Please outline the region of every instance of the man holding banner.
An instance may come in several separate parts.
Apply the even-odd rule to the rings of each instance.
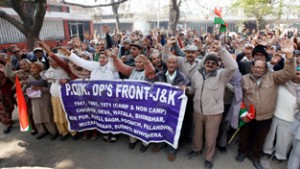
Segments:
[[[103,133],[124,134],[128,135],[133,138],[141,140],[144,144],[165,142],[177,149],[187,99],[183,91],[175,87],[161,83],[156,83],[152,84],[145,81],[122,80],[108,81],[101,80],[97,81],[72,81],[64,85],[61,89],[61,97],[64,108],[67,114],[67,118],[69,122],[69,129],[73,131],[82,131],[96,129]]]
[[[192,86],[187,88],[187,94],[194,94],[194,115],[193,113],[194,123],[193,146],[191,151],[187,154],[186,158],[189,159],[201,154],[203,146],[203,135],[205,130],[205,145],[206,151],[204,156],[205,158],[205,169],[211,169],[213,166],[213,156],[215,152],[216,141],[218,134],[219,128],[222,118],[222,114],[224,110],[224,105],[223,101],[226,84],[228,83],[233,74],[238,68],[236,61],[232,58],[229,52],[222,46],[220,41],[214,40],[211,45],[211,50],[217,53],[211,53],[207,55],[203,58],[204,62],[204,66],[194,73],[191,79]],[[224,65],[225,69],[218,69],[219,56],[222,61]]]
[[[190,82],[184,74],[178,70],[178,59],[176,56],[172,55],[167,58],[167,64],[166,62],[167,68],[167,70],[157,73],[156,75],[151,81],[168,83],[174,86],[178,86],[180,89],[185,90],[185,86],[189,85]],[[174,161],[176,157],[176,153],[177,149],[174,148],[169,145],[168,146],[168,160],[170,161]],[[153,147],[153,152],[157,152],[161,150],[160,149],[164,147],[166,145],[163,143],[159,144],[158,144]],[[169,116],[171,115],[170,113]]]

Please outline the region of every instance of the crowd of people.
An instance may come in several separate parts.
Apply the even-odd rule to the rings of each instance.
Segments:
[[[15,94],[15,77],[18,76],[27,102],[27,107],[32,127],[31,135],[36,135],[38,140],[50,134],[52,140],[58,139],[64,141],[70,136],[75,140],[80,138],[95,140],[100,136],[98,130],[79,132],[68,130],[68,122],[60,98],[60,87],[72,80],[80,79],[103,80],[129,79],[168,83],[185,91],[188,98],[179,144],[192,143],[192,150],[186,154],[186,159],[191,159],[201,154],[204,149],[205,169],[212,169],[216,148],[223,154],[227,153],[227,145],[230,131],[239,128],[238,147],[236,161],[241,162],[246,158],[250,159],[256,169],[263,169],[261,158],[272,158],[279,162],[288,160],[288,169],[300,169],[300,114],[299,110],[300,102],[300,43],[296,33],[292,36],[283,34],[278,30],[250,31],[246,30],[241,33],[230,34],[226,33],[200,33],[194,30],[183,32],[169,33],[165,31],[153,30],[146,36],[139,31],[135,31],[126,34],[125,31],[111,35],[109,27],[103,26],[104,36],[98,37],[85,33],[82,41],[77,37],[72,38],[67,44],[63,45],[61,41],[57,41],[57,45],[50,48],[42,41],[37,42],[33,51],[25,52],[14,44],[7,50],[2,50],[0,61],[0,121],[5,127],[3,132],[7,134],[11,131],[13,123],[12,114],[16,103]],[[164,148],[168,148],[168,161],[175,161],[177,149],[162,143],[154,143],[151,151],[157,152]],[[240,118],[239,112],[242,102],[248,110],[253,105],[255,110],[255,119]],[[102,134],[104,141],[114,143],[118,141],[117,135],[109,134]],[[129,149],[134,149],[138,141],[135,137],[129,137]],[[141,143],[140,152],[146,152],[150,144]],[[244,120],[245,125],[239,126],[239,120]]]

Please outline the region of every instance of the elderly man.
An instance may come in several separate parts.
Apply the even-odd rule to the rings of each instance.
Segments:
[[[277,160],[280,163],[285,160],[286,160],[291,149],[293,140],[292,135],[288,132],[289,128],[294,120],[295,115],[298,111],[297,96],[297,92],[300,88],[300,67],[297,67],[297,71],[295,77],[291,80],[279,86],[278,91],[277,101],[275,105],[274,117],[273,117],[271,126],[265,141],[263,148],[263,152],[265,157],[270,158],[274,152],[273,160]]]
[[[119,44],[119,48],[118,57],[121,58],[121,56],[128,55],[130,55],[130,47],[131,39],[127,37],[124,37],[120,45]]]
[[[194,45],[191,45],[187,46],[184,53],[179,57],[178,58],[178,70],[182,72],[191,82],[191,76],[196,72],[199,70],[201,60],[197,59],[197,54],[198,48]],[[193,118],[192,114],[193,110],[193,97],[191,94],[189,97],[188,95],[188,100],[185,115],[183,124],[182,129],[182,133],[181,138],[185,140],[188,143],[192,142],[192,134],[193,122],[192,118]],[[176,38],[172,37],[172,38],[168,39],[167,44],[163,47],[162,52],[162,59],[165,63],[170,55],[170,51],[171,47],[174,47],[179,46],[175,43],[177,42]]]
[[[19,61],[23,59],[29,59],[31,58],[27,57],[27,55],[22,52],[16,45],[12,45],[9,49],[10,53],[14,54],[13,55],[11,61],[12,66],[13,70],[19,70],[20,68]]]
[[[251,72],[251,70],[252,60],[255,60],[262,60],[266,62],[267,62],[268,69],[276,71],[282,69],[283,65],[283,61],[281,57],[277,55],[274,55],[273,57],[268,54],[266,50],[266,47],[262,45],[258,45],[253,49],[252,54],[252,58],[253,59],[248,61],[246,60],[242,61],[239,61],[239,67],[240,71],[242,74],[243,75],[247,74]]]
[[[45,69],[48,69],[50,67],[49,62],[47,58],[43,49],[39,47],[38,47],[34,49],[33,52],[34,55],[33,56],[30,60],[30,61],[35,62],[35,61],[43,63]]]
[[[161,52],[157,50],[156,50],[152,52],[151,53],[149,57],[149,59],[150,59],[152,63],[155,68],[156,72],[165,71],[167,68],[166,64],[162,61],[161,54]],[[178,63],[176,63],[177,65],[178,67]],[[176,62],[178,62],[177,59]]]
[[[254,48],[254,46],[249,42],[247,43],[245,43],[243,49],[242,53],[238,54],[236,59],[239,64],[239,62],[243,62],[245,61],[249,62],[253,60],[252,53],[252,52]]]
[[[174,86],[177,86],[184,90],[185,88],[185,86],[189,85],[189,81],[183,73],[178,70],[178,59],[176,56],[172,55],[168,57],[166,65],[167,65],[167,69],[159,72],[156,75],[153,79],[150,79],[150,81],[157,82],[163,82],[168,83]],[[170,161],[174,161],[176,157],[176,154],[177,150],[170,146],[168,146],[168,160]],[[158,152],[161,148],[165,146],[165,143],[161,143],[156,145],[153,148],[153,152]]]
[[[295,61],[293,57],[293,53],[292,42],[289,41],[282,45],[282,50],[286,55],[286,60],[284,69],[276,72],[272,72],[268,71],[267,64],[266,60],[258,59],[254,60],[251,66],[251,73],[244,75],[242,80],[243,96],[243,100],[245,104],[246,108],[249,108],[250,104],[254,105],[255,111],[255,118],[251,121],[242,126],[240,130],[240,139],[239,143],[238,154],[235,161],[242,162],[247,156],[252,160],[253,164],[256,169],[263,169],[263,168],[260,162],[261,153],[266,136],[268,134],[271,124],[275,108],[277,95],[278,86],[290,80],[294,77],[295,73]],[[266,51],[261,51],[264,53]]]
[[[194,94],[194,114],[193,112],[194,123],[193,146],[191,151],[187,154],[186,158],[189,159],[201,154],[203,146],[203,136],[205,136],[205,144],[206,152],[204,156],[205,158],[205,169],[211,169],[213,166],[213,156],[215,152],[215,148],[220,124],[222,120],[222,116],[224,109],[224,101],[223,101],[226,84],[227,84],[234,73],[238,68],[236,61],[232,58],[229,52],[222,46],[220,41],[214,40],[211,46],[211,50],[218,53],[211,53],[204,57],[204,66],[194,73],[191,78],[191,82],[192,86],[187,88],[187,94]],[[218,56],[219,56],[224,65],[225,69],[218,69],[218,64],[219,60]]]

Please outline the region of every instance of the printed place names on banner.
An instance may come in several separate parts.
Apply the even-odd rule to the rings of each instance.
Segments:
[[[145,112],[152,114],[161,114],[166,115],[167,112],[166,109],[162,108],[154,107],[150,107],[135,105],[131,105],[119,103],[106,103],[94,101],[75,101],[74,104],[76,106],[94,106],[92,107],[79,108],[75,110],[78,113],[86,112],[90,112],[102,114],[111,115],[110,111],[101,109],[96,109],[97,107],[100,108],[115,108],[134,111]],[[127,112],[121,111],[112,111],[113,114],[117,115],[122,114],[120,115],[128,116],[132,117],[132,114]]]
[[[124,134],[137,138],[147,143],[154,142],[165,142],[177,148],[187,99],[183,92],[177,88],[163,84],[153,84],[143,81],[71,81],[62,87],[61,92],[61,98],[67,117],[70,131],[83,131],[96,129],[103,133]]]

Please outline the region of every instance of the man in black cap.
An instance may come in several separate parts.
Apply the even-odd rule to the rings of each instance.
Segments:
[[[268,68],[268,69],[275,70],[280,70],[280,68],[277,69],[276,67],[278,63],[279,63],[281,58],[277,56],[272,57],[270,56],[269,55],[266,50],[267,49],[265,46],[261,45],[258,45],[253,49],[252,54],[253,60],[261,60],[267,62]],[[252,61],[245,61],[243,62],[239,62],[239,68],[242,75],[243,75],[247,74],[251,72],[251,69]]]
[[[278,85],[286,82],[293,78],[295,74],[295,63],[294,63],[292,43],[291,41],[287,41],[285,46],[281,46],[282,48],[282,52],[286,54],[286,60],[285,65],[283,70],[275,72],[268,71],[267,63],[263,56],[264,56],[264,50],[256,51],[257,55],[262,55],[259,60],[259,57],[255,59],[251,66],[251,73],[244,75],[242,80],[243,96],[243,101],[247,109],[249,109],[250,105],[253,105],[255,110],[255,115],[254,119],[249,122],[247,121],[241,128],[239,132],[239,141],[238,154],[236,157],[236,161],[243,162],[246,157],[249,157],[253,164],[256,169],[263,169],[260,159],[263,146],[266,136],[269,131],[271,124],[276,102],[277,95]]]

